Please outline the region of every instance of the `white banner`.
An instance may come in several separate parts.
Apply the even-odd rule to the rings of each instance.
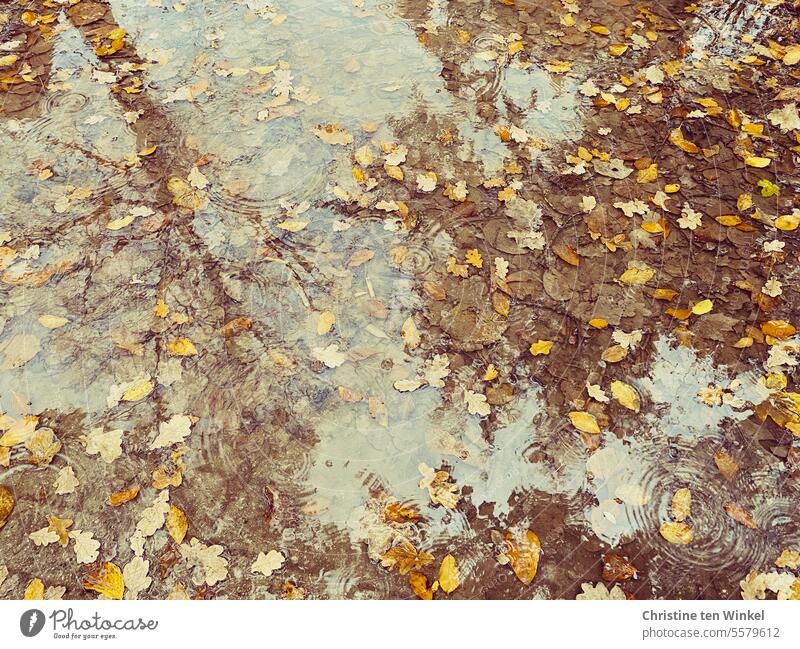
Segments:
[[[1,601],[0,606],[0,636],[3,647],[88,646],[98,644],[116,647],[159,647],[260,646],[303,647],[320,644],[355,648],[414,647],[510,647],[525,643],[535,647],[575,646],[586,647],[670,646],[680,647],[799,646],[800,608],[796,602],[636,601],[619,602],[531,601],[451,601],[447,602],[393,601],[350,602],[340,601],[157,601],[126,602],[94,601]]]

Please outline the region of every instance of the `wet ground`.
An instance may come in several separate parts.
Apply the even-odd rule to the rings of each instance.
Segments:
[[[682,2],[469,0],[217,2],[6,0],[0,6],[0,131],[3,200],[0,227],[0,597],[11,598],[800,598],[800,408],[796,328],[800,158],[798,4],[787,0]]]

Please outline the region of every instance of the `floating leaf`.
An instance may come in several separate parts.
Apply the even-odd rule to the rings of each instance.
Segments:
[[[568,413],[568,416],[573,426],[580,431],[591,434],[600,434],[601,430],[594,415],[584,411],[573,411]]]
[[[444,557],[440,566],[438,579],[440,587],[448,594],[452,592],[459,586],[460,573],[453,555],[449,554]]]
[[[670,543],[680,545],[685,545],[691,543],[694,538],[694,533],[691,527],[687,524],[683,522],[664,522],[660,527],[660,535]]]
[[[616,380],[611,383],[610,387],[613,397],[624,407],[635,412],[639,412],[641,403],[639,394],[633,387],[621,381]]]

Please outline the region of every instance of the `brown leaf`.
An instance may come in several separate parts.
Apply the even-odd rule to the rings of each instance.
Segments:
[[[417,506],[410,504],[394,501],[387,504],[384,509],[384,519],[388,522],[392,522],[401,524],[406,523],[417,523],[421,518],[419,510]]]
[[[15,500],[10,490],[3,486],[0,486],[0,529],[4,526],[7,520],[14,508],[15,504]]]
[[[228,322],[220,328],[219,332],[222,337],[229,338],[233,337],[243,332],[248,331],[252,328],[252,320],[245,317],[239,317]]]
[[[406,574],[413,570],[418,570],[431,563],[434,559],[433,555],[423,552],[418,552],[410,542],[404,540],[401,545],[395,546],[389,549],[383,556],[381,560],[382,566],[386,567],[390,569],[397,567],[400,574]]]
[[[728,503],[724,505],[725,512],[734,520],[742,525],[751,529],[757,529],[758,527],[754,521],[751,512],[750,512],[739,505],[734,503]]]
[[[739,468],[738,464],[733,457],[724,451],[721,450],[715,453],[715,462],[720,472],[726,480],[731,480],[735,475]]]
[[[66,547],[69,542],[69,529],[74,522],[70,519],[63,519],[53,516],[48,516],[49,525],[48,530],[56,533],[59,537],[59,542],[62,547]]]
[[[638,572],[635,566],[631,563],[622,555],[615,552],[609,551],[603,557],[603,566],[602,579],[605,581],[625,581],[635,576]]]

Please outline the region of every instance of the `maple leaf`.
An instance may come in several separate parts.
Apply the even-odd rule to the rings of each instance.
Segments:
[[[447,471],[435,470],[430,467],[425,463],[421,463],[418,468],[423,477],[419,484],[419,488],[427,488],[431,501],[435,504],[440,504],[449,509],[455,509],[459,499],[458,488],[456,484],[448,482],[450,476]]]
[[[381,558],[381,566],[391,569],[396,567],[400,574],[407,574],[413,570],[417,571],[433,562],[434,558],[431,554],[424,552],[418,552],[414,546],[407,540],[403,540],[401,544],[390,548]]]

